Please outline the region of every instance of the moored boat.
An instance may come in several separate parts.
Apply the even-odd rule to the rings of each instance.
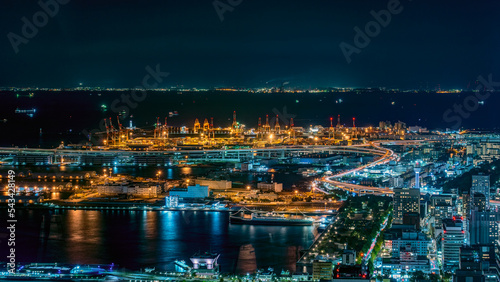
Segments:
[[[301,226],[309,226],[314,223],[314,219],[310,217],[304,216],[287,216],[273,212],[264,213],[252,212],[248,213],[244,211],[239,211],[235,213],[230,215],[230,223],[235,224],[241,224],[264,225],[278,225]]]

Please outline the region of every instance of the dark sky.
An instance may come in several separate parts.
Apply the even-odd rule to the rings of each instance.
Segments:
[[[162,70],[171,74],[160,86],[184,85],[188,87],[239,86],[255,87],[278,84],[282,81],[290,81],[290,86],[306,87],[349,86],[359,87],[374,86],[413,88],[437,86],[464,88],[479,75],[500,77],[499,57],[500,37],[500,1],[456,1],[401,0],[402,12],[392,15],[390,23],[380,31],[360,53],[351,55],[351,64],[347,62],[339,46],[342,41],[352,45],[356,26],[362,29],[374,18],[369,11],[386,9],[390,1],[322,0],[244,0],[231,11],[224,12],[222,22],[213,5],[213,0],[140,1],[120,0],[69,0],[26,44],[20,44],[16,55],[8,37],[9,31],[22,36],[22,16],[33,22],[33,15],[42,9],[36,1],[14,0],[2,0],[0,15],[2,38],[0,42],[1,69],[0,86],[72,87],[81,82],[88,86],[130,87],[138,85],[146,74],[145,67],[160,64]],[[232,0],[218,0],[223,4]]]

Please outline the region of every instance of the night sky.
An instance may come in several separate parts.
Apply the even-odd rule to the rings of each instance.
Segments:
[[[369,12],[387,9],[391,1],[315,0],[218,0],[221,5],[237,4],[219,17],[213,0],[142,1],[116,0],[60,0],[59,11],[25,43],[19,43],[17,55],[7,35],[11,32],[22,37],[23,16],[33,23],[33,15],[42,10],[37,1],[13,0],[2,0],[0,15],[2,38],[0,42],[1,69],[0,86],[77,87],[79,82],[86,86],[129,87],[139,85],[146,73],[145,67],[160,64],[162,71],[171,73],[159,86],[213,87],[226,86],[249,87],[274,86],[288,80],[291,87],[364,87],[435,88],[439,83],[442,88],[465,88],[480,75],[500,77],[500,30],[500,1],[445,1],[401,0],[399,5],[400,13],[392,14],[389,24],[382,28],[358,54],[353,53],[349,64],[338,45],[344,42],[354,46],[355,26],[364,30],[367,23],[375,19]]]

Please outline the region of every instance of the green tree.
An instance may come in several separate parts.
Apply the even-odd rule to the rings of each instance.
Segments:
[[[416,282],[420,280],[424,280],[428,279],[426,275],[421,271],[418,271],[414,272],[411,276],[409,280],[411,281],[409,282]]]

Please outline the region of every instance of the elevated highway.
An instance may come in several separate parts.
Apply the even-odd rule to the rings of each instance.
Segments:
[[[283,146],[260,148],[236,149],[179,150],[161,150],[143,151],[121,150],[88,150],[21,148],[0,148],[0,158],[3,162],[18,165],[92,165],[115,166],[135,165],[140,166],[155,166],[168,165],[174,162],[180,162],[185,161],[194,162],[219,161],[226,162],[230,161],[239,162],[249,161],[257,159],[284,159],[319,153],[336,154],[341,154],[345,153],[354,154],[363,154],[374,155],[384,157],[386,151],[380,148],[368,144],[364,145],[344,146]]]
[[[389,196],[393,194],[392,189],[385,187],[374,187],[366,186],[343,182],[336,180],[337,179],[355,172],[360,171],[367,168],[386,163],[392,161],[399,161],[399,156],[390,149],[381,147],[381,143],[385,143],[414,144],[415,140],[410,140],[408,141],[403,140],[399,141],[379,142],[374,142],[370,143],[371,147],[380,152],[384,152],[382,156],[374,161],[362,166],[357,167],[353,169],[341,172],[331,176],[322,178],[321,181],[330,185],[332,185],[339,189],[347,191],[351,193],[355,193],[359,195],[371,194],[376,195],[384,195]]]

